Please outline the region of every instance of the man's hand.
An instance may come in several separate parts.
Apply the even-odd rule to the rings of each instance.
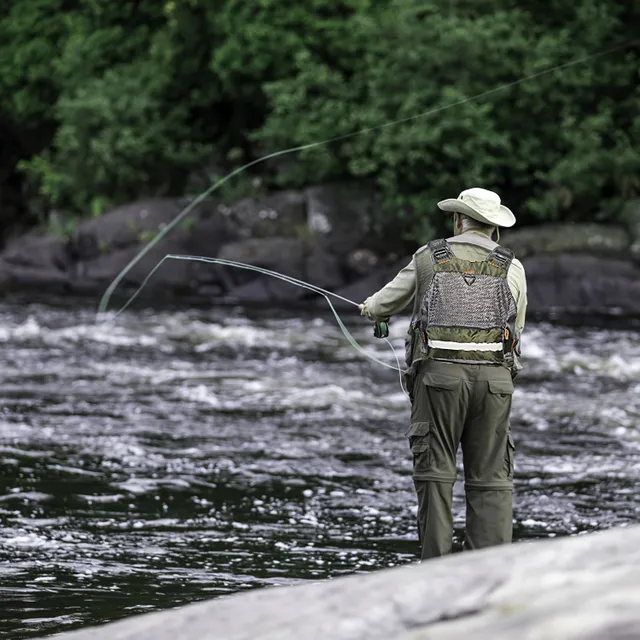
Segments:
[[[358,305],[358,306],[360,310],[360,315],[365,317],[370,318],[367,307],[366,303],[363,303]]]

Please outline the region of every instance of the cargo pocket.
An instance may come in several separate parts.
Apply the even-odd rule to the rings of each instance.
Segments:
[[[514,470],[515,445],[512,438],[510,431],[507,438],[506,452],[505,459],[505,468],[508,480],[513,480]]]
[[[427,473],[430,469],[432,460],[431,449],[431,440],[432,434],[430,422],[414,422],[405,435],[408,437],[413,459],[414,474]]]
[[[509,428],[509,418],[511,410],[512,400],[514,389],[513,382],[510,377],[502,380],[488,380],[488,393],[486,397],[485,406],[485,416],[487,420],[495,425],[496,432],[502,433]]]
[[[510,379],[503,380],[488,380],[489,391],[491,394],[503,398],[509,398],[513,395],[514,389],[513,381]]]
[[[438,429],[449,429],[461,419],[461,394],[462,380],[456,377],[430,372],[422,374],[420,388],[416,390],[416,395],[421,394],[416,403],[416,411],[412,412],[412,422],[428,421]]]

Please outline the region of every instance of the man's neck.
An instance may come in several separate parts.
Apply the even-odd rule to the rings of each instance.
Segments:
[[[471,229],[467,231],[456,235],[449,239],[449,242],[454,243],[469,244],[481,246],[489,250],[491,250],[497,246],[497,243],[490,238],[486,233],[475,229]]]
[[[454,235],[461,235],[472,234],[482,236],[490,240],[492,239],[493,230],[489,233],[486,232],[480,229],[474,228],[473,227],[466,230],[461,231],[460,233]]]

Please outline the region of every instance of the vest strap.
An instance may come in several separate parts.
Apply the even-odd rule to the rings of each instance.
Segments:
[[[455,257],[448,243],[445,239],[439,239],[432,241],[428,244],[428,248],[431,254],[432,261],[434,265],[440,265],[451,261]]]
[[[508,270],[515,256],[511,250],[502,246],[498,246],[487,256],[486,261],[491,265],[500,268],[504,268]]]

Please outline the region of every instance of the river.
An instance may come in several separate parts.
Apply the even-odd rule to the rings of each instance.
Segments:
[[[78,301],[62,303],[15,301],[0,302],[1,385],[0,390],[0,639],[29,638],[253,588],[315,580],[413,562],[417,553],[410,454],[404,436],[409,404],[394,372],[359,355],[343,337],[327,308],[314,315],[181,307],[126,312],[109,325],[96,325],[93,307]],[[572,535],[637,522],[640,510],[637,479],[640,468],[640,340],[636,324],[530,322],[523,341],[526,370],[518,378],[511,424],[517,448],[513,532],[517,540]],[[353,315],[345,319],[358,340],[385,362],[396,362],[387,344],[372,337],[370,324]],[[460,547],[465,508],[460,482],[455,491],[456,550]],[[407,318],[396,318],[391,325],[392,342],[400,354]]]

